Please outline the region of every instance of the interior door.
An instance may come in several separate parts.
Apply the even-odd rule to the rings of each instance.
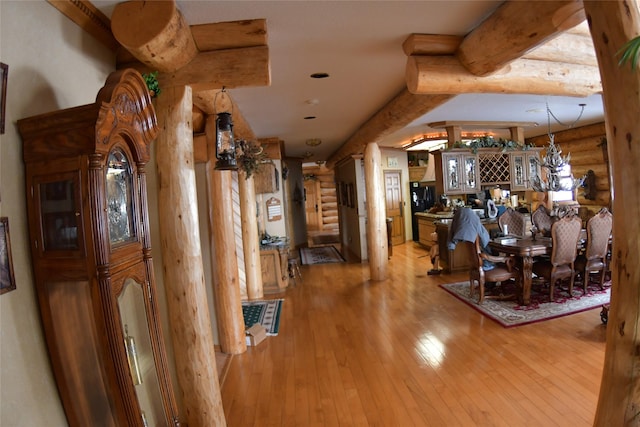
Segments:
[[[315,180],[308,180],[304,182],[305,196],[305,209],[307,225],[307,232],[321,230],[321,205],[319,186],[319,182]]]
[[[404,205],[402,197],[401,172],[399,171],[384,171],[385,182],[386,204],[386,214],[387,218],[392,218],[392,232],[391,237],[392,241],[392,245],[397,245],[405,242],[403,210]]]

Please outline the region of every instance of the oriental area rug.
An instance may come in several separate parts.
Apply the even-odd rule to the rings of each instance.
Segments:
[[[308,265],[330,263],[337,263],[346,261],[334,246],[320,246],[322,247],[302,248],[300,249],[301,263],[304,265]]]
[[[487,299],[486,295],[503,293],[505,295],[515,294],[515,285],[509,283],[503,284],[504,288],[500,290],[497,286],[494,291],[485,290],[485,299],[482,305],[477,304],[477,288],[473,299],[469,298],[470,290],[469,281],[456,283],[440,285],[443,289],[481,313],[506,328],[534,323],[552,319],[596,308],[601,308],[604,304],[608,304],[610,299],[610,282],[605,282],[605,289],[601,291],[598,284],[590,284],[586,295],[583,295],[582,286],[574,286],[573,297],[569,298],[568,289],[564,286],[556,286],[554,292],[554,301],[549,303],[548,288],[533,286],[531,294],[531,305],[521,307],[515,299],[509,300]]]
[[[284,299],[276,299],[272,300],[252,301],[242,301],[242,308],[245,326],[246,330],[256,323],[260,323],[266,330],[266,336],[274,336],[278,335],[280,323],[280,318],[282,306]]]

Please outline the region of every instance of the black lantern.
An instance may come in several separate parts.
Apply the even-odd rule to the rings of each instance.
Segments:
[[[220,170],[236,170],[237,168],[235,144],[233,133],[232,113],[222,112],[217,114],[216,123],[216,156],[217,160],[215,165],[215,169]]]

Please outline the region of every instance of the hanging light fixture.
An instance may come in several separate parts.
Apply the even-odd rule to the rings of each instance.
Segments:
[[[551,131],[550,121],[552,116],[556,122],[564,126],[573,127],[580,119],[584,111],[585,104],[579,104],[581,111],[577,119],[571,125],[567,125],[558,120],[551,111],[547,102],[548,129],[549,145],[546,150],[546,153],[542,160],[538,160],[539,165],[545,172],[547,180],[543,180],[537,175],[532,178],[531,183],[532,188],[537,192],[543,192],[572,191],[582,184],[584,178],[575,179],[572,173],[566,173],[565,169],[570,166],[570,154],[566,156],[562,156],[562,151],[559,146],[555,144],[554,139],[555,135]]]
[[[238,168],[236,158],[236,152],[235,141],[233,131],[232,113],[224,111],[222,112],[217,112],[218,110],[217,105],[214,105],[216,108],[216,159],[215,170],[235,170]],[[214,104],[216,104],[216,100],[219,94],[225,94],[224,86],[214,99]]]

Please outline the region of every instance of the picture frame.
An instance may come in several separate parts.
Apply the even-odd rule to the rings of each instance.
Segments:
[[[0,217],[0,295],[16,289],[15,277],[13,267],[10,240],[8,218],[6,217]]]
[[[0,134],[5,134],[5,124],[6,102],[7,83],[8,75],[8,65],[0,62]]]

